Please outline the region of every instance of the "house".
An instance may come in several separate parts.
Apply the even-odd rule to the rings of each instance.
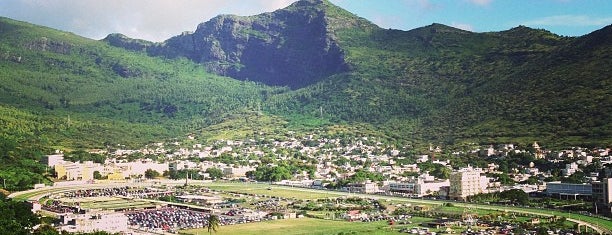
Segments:
[[[365,213],[360,212],[362,211],[356,210],[352,210],[342,215],[342,217],[343,219],[351,221],[355,221],[365,219],[369,218],[367,217],[369,216]]]

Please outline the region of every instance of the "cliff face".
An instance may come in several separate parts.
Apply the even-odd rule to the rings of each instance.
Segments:
[[[347,71],[348,67],[344,59],[344,53],[335,40],[334,30],[343,28],[367,26],[376,27],[366,21],[338,8],[325,0],[306,0],[297,2],[286,8],[269,13],[246,17],[230,15],[222,15],[200,24],[195,32],[175,36],[160,44],[146,49],[150,55],[173,58],[179,56],[188,58],[205,66],[209,71],[238,79],[255,81],[270,85],[288,86],[295,89],[312,84],[330,75]]]

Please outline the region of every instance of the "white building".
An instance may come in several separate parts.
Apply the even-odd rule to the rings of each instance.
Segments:
[[[365,194],[375,193],[379,191],[378,185],[368,180],[369,181],[358,183],[351,183],[346,186],[346,190],[351,193],[367,193]]]
[[[417,156],[416,162],[419,163],[427,162],[429,160],[429,156],[427,155],[421,155]]]
[[[128,231],[128,218],[125,214],[121,213],[117,213],[111,212],[113,213],[80,214],[66,214],[61,216],[64,225],[60,227],[60,231],[61,230],[73,233],[90,233],[98,231],[103,231],[111,233],[120,233]]]
[[[579,168],[578,169],[578,164],[574,162],[573,162],[569,164],[566,164],[566,168],[561,170],[563,171],[562,172],[563,176],[569,176],[575,173]]]
[[[159,173],[162,174],[164,172],[169,170],[169,164],[167,163],[159,163],[151,161],[147,161],[143,160],[144,161],[138,161],[127,163],[126,164],[128,167],[129,171],[128,175],[144,175],[147,170],[149,169],[154,170]]]
[[[449,198],[454,199],[461,200],[465,200],[466,197],[478,194],[485,192],[488,184],[488,180],[486,176],[481,176],[481,170],[474,169],[470,167],[468,168],[464,168],[454,172],[450,176],[450,181]]]
[[[194,169],[199,168],[197,163],[196,163],[189,161],[176,161],[171,163],[167,166],[169,166],[169,170],[173,170],[177,171],[185,169]]]
[[[237,167],[226,167],[222,169],[224,176],[231,178],[233,178],[246,177],[246,173],[250,171],[255,171],[256,169],[257,168],[246,166],[241,166]]]
[[[389,191],[393,192],[397,192],[409,194],[420,197],[433,194],[434,192],[438,192],[441,188],[446,186],[450,186],[450,180],[437,180],[432,176],[426,173],[422,175],[415,179],[410,180],[403,182],[390,182],[388,186]]]
[[[46,155],[43,159],[43,164],[44,164],[49,167],[53,168],[58,164],[64,162],[64,155],[62,154],[55,154],[53,155]]]

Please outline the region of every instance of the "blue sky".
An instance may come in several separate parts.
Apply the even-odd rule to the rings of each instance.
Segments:
[[[71,32],[94,39],[100,39],[111,33],[119,32],[134,38],[139,38],[154,41],[161,41],[185,31],[193,31],[198,24],[220,14],[252,15],[272,11],[287,6],[296,0],[0,0],[0,15],[11,18]],[[567,36],[580,36],[601,28],[612,23],[612,0],[607,0],[329,0],[335,4],[371,21],[384,28],[408,30],[434,23],[439,23],[476,32],[485,32],[506,30],[519,25],[545,29],[557,34]]]
[[[478,32],[501,31],[520,25],[524,25],[534,28],[542,28],[564,36],[580,36],[601,28],[612,23],[612,1],[606,0],[384,0],[380,1],[362,0],[331,0],[336,4],[385,28],[410,29],[434,23],[438,23]]]

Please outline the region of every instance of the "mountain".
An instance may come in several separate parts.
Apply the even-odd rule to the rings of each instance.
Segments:
[[[251,16],[222,15],[200,24],[194,32],[186,32],[158,44],[113,33],[100,42],[69,33],[2,18],[0,25],[0,108],[8,111],[0,119],[12,127],[3,129],[3,137],[13,143],[22,143],[24,139],[37,139],[40,144],[67,148],[102,147],[119,143],[137,144],[221,127],[235,130],[235,133],[259,133],[258,122],[266,123],[262,127],[273,129],[271,123],[279,123],[280,130],[325,128],[331,125],[366,126],[390,139],[414,143],[433,142],[451,144],[467,141],[482,143],[511,142],[529,143],[535,140],[553,145],[609,145],[612,128],[609,67],[610,62],[610,26],[581,37],[562,37],[544,30],[520,26],[501,32],[475,33],[437,24],[406,31],[381,28],[324,0],[302,0],[277,11]]]
[[[26,139],[41,139],[49,145],[65,148],[82,147],[105,147],[108,143],[138,145],[144,142],[180,136],[193,130],[219,122],[231,113],[252,109],[262,102],[262,94],[272,94],[285,91],[283,89],[267,87],[251,82],[242,82],[208,73],[201,67],[185,59],[166,59],[147,56],[143,53],[133,52],[110,46],[105,42],[88,39],[69,33],[0,17],[0,99],[0,106],[4,111],[0,116],[3,126],[0,137],[20,141]]]
[[[376,26],[365,20],[357,17],[325,0],[307,0],[296,2],[288,7],[274,12],[244,17],[232,15],[221,15],[199,25],[194,33],[185,33],[171,38],[160,44],[145,48],[150,55],[174,58],[178,56],[188,58],[197,63],[203,64],[208,70],[220,75],[228,76],[242,80],[256,81],[271,85],[299,88],[313,84],[331,75],[348,71],[343,52],[336,41],[335,31],[353,28],[376,28]],[[133,39],[110,34],[105,40],[111,44],[134,50],[142,50],[144,43],[134,46]]]

